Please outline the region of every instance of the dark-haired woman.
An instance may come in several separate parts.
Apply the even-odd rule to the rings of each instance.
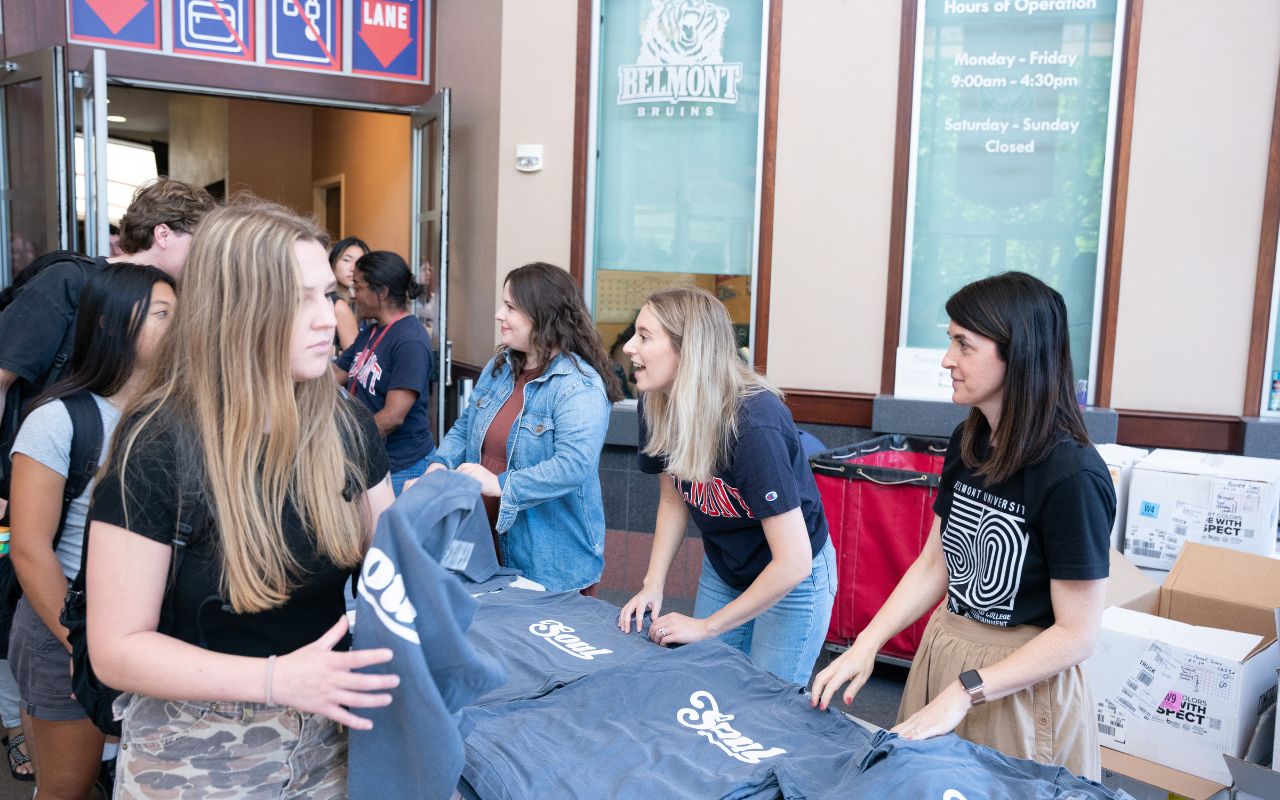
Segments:
[[[552,591],[592,590],[602,574],[605,529],[598,466],[612,402],[621,397],[611,363],[575,283],[565,270],[537,261],[508,273],[497,314],[501,338],[500,351],[483,369],[469,403],[432,458],[432,469],[451,467],[478,479],[489,502],[490,519],[503,561]]]
[[[61,515],[63,491],[70,468],[72,421],[63,399],[82,391],[90,392],[102,419],[104,450],[123,408],[144,378],[159,339],[167,328],[176,301],[174,279],[155,267],[116,262],[91,275],[82,294],[76,326],[74,354],[69,375],[38,398],[25,419],[13,446],[12,559],[25,593],[15,614],[10,640],[10,655],[19,689],[41,797],[81,798],[87,795],[98,775],[104,738],[71,694],[68,633],[58,620],[69,581],[78,574],[92,482],[69,506],[56,549],[52,547]]]
[[[337,331],[335,337],[335,344],[340,354],[354,343],[359,331],[359,320],[354,309],[354,279],[355,265],[359,258],[369,253],[370,249],[364,241],[354,236],[350,236],[340,240],[332,246],[329,252],[329,261],[337,286],[332,298],[337,322]]]
[[[1109,473],[1089,440],[1074,395],[1066,306],[1060,294],[1029,274],[1009,272],[966,285],[947,301],[950,346],[942,363],[951,373],[954,401],[973,409],[951,437],[935,507],[938,518],[923,552],[849,650],[814,678],[813,700],[825,707],[844,683],[847,703],[871,674],[875,654],[886,641],[936,605],[910,672],[894,732],[908,738],[927,738],[951,731],[1014,756],[1062,766],[1097,781],[1100,772],[1093,699],[1080,665],[1092,652],[1100,625],[1109,566],[1107,545],[1117,503]]]
[[[409,302],[425,294],[425,288],[417,282],[403,258],[390,251],[373,251],[357,260],[353,287],[358,317],[374,321],[337,360],[338,380],[374,413],[374,419],[385,440],[394,492],[398,496],[406,481],[424,474],[434,445],[428,413],[429,382],[433,369],[433,355],[430,337],[422,323],[409,312]]]

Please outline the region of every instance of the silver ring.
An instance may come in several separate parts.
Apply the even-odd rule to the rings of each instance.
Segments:
[[[658,636],[661,637],[666,635],[666,630],[665,628],[657,630]]]

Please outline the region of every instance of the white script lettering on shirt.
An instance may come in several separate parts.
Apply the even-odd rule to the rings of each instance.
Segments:
[[[963,794],[957,790],[953,789],[949,789],[944,792],[941,800],[967,800]]]
[[[381,623],[394,634],[415,644],[421,644],[419,635],[413,624],[418,613],[406,595],[403,579],[388,555],[379,548],[370,547],[363,563],[358,591],[360,595],[372,608]]]
[[[676,716],[680,724],[696,731],[714,745],[733,758],[748,764],[758,764],[761,760],[787,753],[785,749],[774,747],[766,749],[760,744],[742,734],[729,724],[736,716],[721,712],[713,695],[704,689],[692,693],[689,702],[691,707],[680,709]]]
[[[529,626],[529,631],[535,635],[543,638],[554,647],[570,655],[585,660],[593,660],[595,657],[612,653],[612,650],[594,647],[573,634],[575,629],[556,620],[544,620]]]

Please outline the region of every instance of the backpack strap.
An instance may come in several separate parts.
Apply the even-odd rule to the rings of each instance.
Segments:
[[[71,503],[83,493],[97,472],[103,448],[104,432],[101,416],[97,403],[89,391],[82,390],[62,399],[72,422],[72,435],[68,473],[63,494],[61,512],[58,527],[55,533],[52,546],[56,550],[61,538]]]

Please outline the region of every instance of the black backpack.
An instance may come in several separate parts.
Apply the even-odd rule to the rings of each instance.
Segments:
[[[52,544],[54,550],[58,547],[71,503],[83,493],[97,471],[100,454],[103,446],[104,432],[100,413],[96,402],[87,390],[82,390],[62,399],[72,422],[72,435],[68,473],[63,494],[61,514]],[[0,562],[0,657],[7,658],[9,639],[13,618],[22,590],[10,559],[4,557]]]
[[[110,736],[121,736],[121,723],[114,718],[113,705],[120,692],[104,684],[94,672],[87,645],[86,566],[91,541],[86,527],[80,570],[68,590],[59,622],[68,630],[68,639],[72,647],[72,689],[76,699],[98,729]],[[186,502],[191,496],[180,490],[178,517],[171,543],[172,553],[163,597],[161,615],[158,630],[163,632],[173,630],[176,581],[193,533],[200,534],[209,518],[202,496],[195,497],[193,502]],[[184,513],[184,507],[190,508],[191,513]]]
[[[32,388],[40,389],[51,384],[61,376],[69,361],[74,347],[74,316],[57,350],[54,359],[46,373],[27,385],[23,380],[16,381],[7,391],[3,414],[0,418],[0,497],[9,497],[10,451],[27,404],[33,399]],[[80,268],[83,281],[99,263],[94,259],[68,250],[58,250],[42,255],[17,274],[12,284],[0,292],[0,314],[4,312],[15,300],[20,289],[47,268],[60,263],[71,263]],[[30,313],[51,314],[51,308],[33,308]]]

